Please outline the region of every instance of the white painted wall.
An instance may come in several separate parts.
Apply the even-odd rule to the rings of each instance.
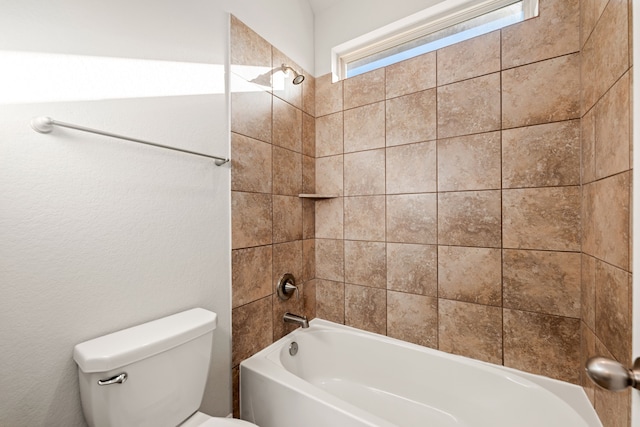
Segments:
[[[321,76],[331,72],[331,49],[336,46],[427,8],[446,0],[349,0],[337,2],[331,6],[316,13],[315,26],[315,76]]]
[[[190,0],[186,1],[150,0],[97,2],[82,0],[0,0],[0,63],[3,50],[161,60],[172,66],[184,62],[210,65],[212,82],[203,82],[201,93],[185,92],[166,96],[167,77],[157,82],[157,94],[109,99],[109,89],[96,100],[87,95],[58,102],[4,102],[0,92],[0,366],[4,367],[0,384],[0,426],[84,426],[72,353],[75,343],[199,305],[220,314],[214,341],[213,362],[202,410],[222,417],[231,411],[230,351],[230,174],[228,166],[218,167],[206,159],[59,128],[47,136],[30,130],[29,119],[44,114],[60,120],[218,155],[229,154],[228,107],[224,84],[223,68],[228,52],[228,12],[232,12],[305,68],[313,69],[313,15],[305,0]],[[75,66],[67,77],[54,77],[50,66],[24,70],[24,79],[13,77],[11,82],[29,89],[25,82],[48,78],[52,87],[59,83],[91,81],[83,75],[94,69]],[[90,85],[118,89],[117,72],[108,69]],[[0,66],[0,87],[7,79],[14,62]],[[158,72],[149,72],[149,79],[163,74],[163,65],[155,63]]]

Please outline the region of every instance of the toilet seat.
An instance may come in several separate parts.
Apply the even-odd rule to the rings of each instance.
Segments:
[[[178,427],[258,427],[254,424],[243,420],[231,418],[213,417],[201,412],[197,412]]]

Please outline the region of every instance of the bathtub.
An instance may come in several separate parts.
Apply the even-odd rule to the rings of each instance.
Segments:
[[[308,329],[298,329],[241,363],[240,370],[241,418],[263,427],[359,427],[363,426],[488,427],[598,427],[602,426],[581,387],[547,378],[438,351],[315,318]],[[295,341],[298,353],[290,356],[290,348]]]

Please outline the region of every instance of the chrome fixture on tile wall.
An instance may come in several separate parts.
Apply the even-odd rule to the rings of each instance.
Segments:
[[[294,77],[293,82],[294,85],[298,85],[302,83],[304,81],[305,77],[304,75],[299,73],[291,67],[283,63],[281,67],[282,70],[286,75],[289,70],[293,73]]]
[[[294,292],[296,295],[297,299],[299,299],[299,290],[296,284],[295,277],[290,273],[286,273],[281,276],[278,282],[277,287],[277,294],[280,299],[284,301],[290,299]]]
[[[629,387],[640,389],[640,358],[635,359],[634,364],[632,369],[628,369],[618,362],[614,360],[603,357],[592,357],[587,361],[586,370],[588,377],[596,384],[602,388],[612,391],[622,391]]]

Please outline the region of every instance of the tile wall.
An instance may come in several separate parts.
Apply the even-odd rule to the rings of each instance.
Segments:
[[[300,67],[237,19],[231,16],[231,99],[232,281],[232,359],[234,386],[234,414],[238,416],[238,366],[240,362],[284,335],[294,328],[281,322],[286,311],[313,316],[315,295],[314,282],[314,203],[298,198],[299,193],[313,193],[315,186],[315,129],[314,108],[315,80],[308,72],[303,85],[293,85],[291,76],[286,77],[280,68],[283,62],[300,71]],[[300,288],[300,298],[293,298],[285,302],[280,301],[275,293],[275,284],[284,273],[293,273]]]
[[[316,80],[316,191],[341,196],[316,203],[316,316],[434,348],[575,383],[580,383],[581,274],[580,99],[580,5],[578,0],[540,0],[540,17],[433,52],[333,84],[328,74]]]
[[[629,395],[598,392],[582,378],[582,365],[588,356],[601,353],[630,364],[631,266],[630,216],[631,166],[630,36],[631,0],[540,0],[540,17],[332,85],[329,74],[294,86],[269,71],[290,60],[235,18],[231,18],[232,120],[233,359],[236,399],[238,363],[286,333],[280,317],[285,310],[305,313],[435,348],[583,385],[606,426],[629,426]],[[274,295],[274,283],[283,272],[293,272],[303,285],[303,299],[281,303]],[[318,201],[300,200],[297,193],[338,194],[337,198]]]
[[[632,67],[631,44],[631,1],[623,0],[581,1],[582,99],[581,109],[582,155],[582,301],[581,305],[582,361],[594,355],[602,355],[616,359],[627,366],[631,366],[631,294],[632,290],[631,255],[631,177],[632,173],[631,120],[631,79]],[[596,388],[584,377],[583,384],[605,426],[630,426],[630,392],[610,393]]]

